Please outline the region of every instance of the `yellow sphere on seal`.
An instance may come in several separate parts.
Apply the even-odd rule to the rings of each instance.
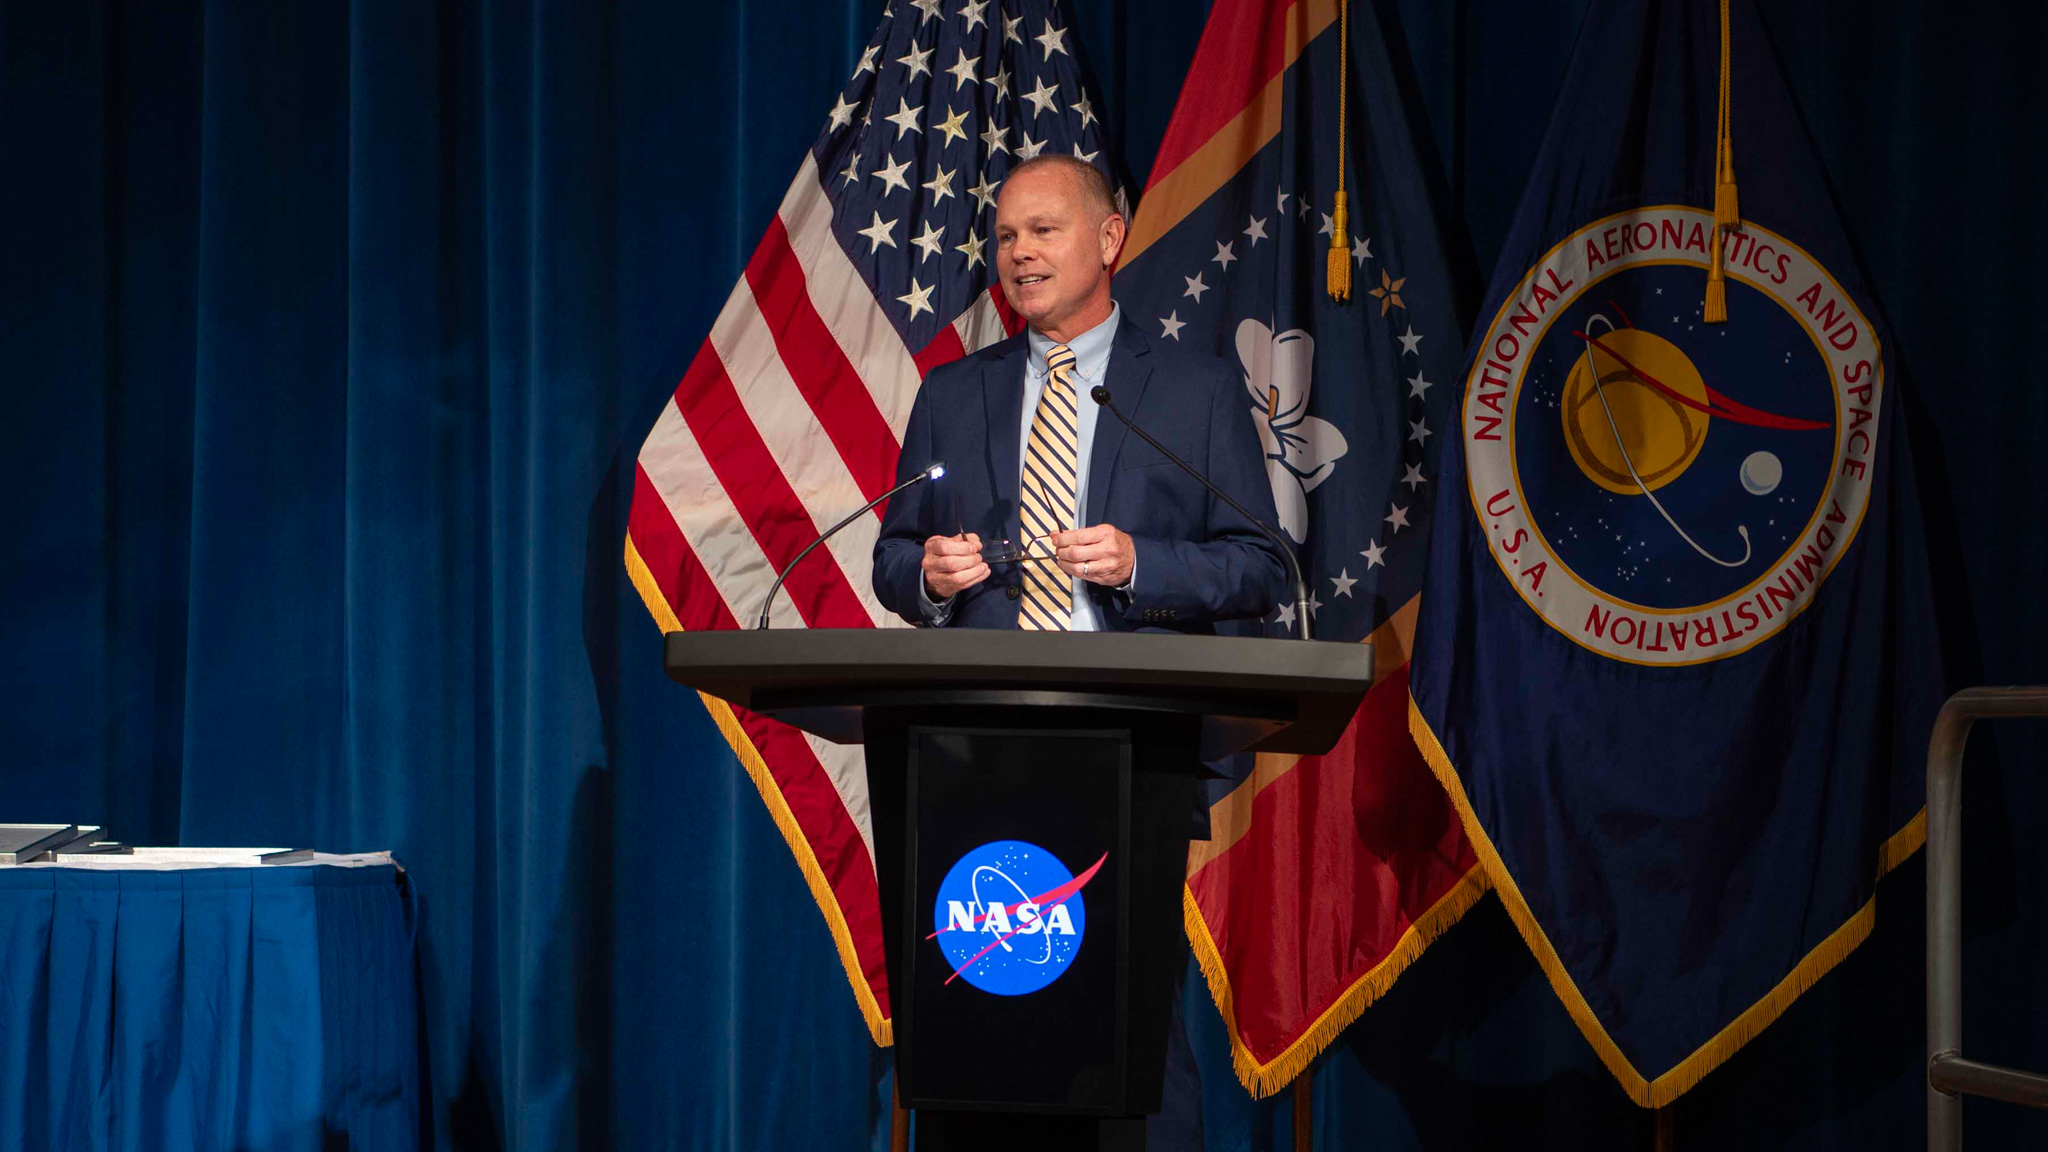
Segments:
[[[1648,380],[1645,376],[1701,406],[1707,405],[1707,391],[1700,373],[1683,352],[1662,337],[1637,329],[1623,328],[1597,334],[1598,347],[1589,344],[1568,375],[1560,407],[1566,444],[1577,466],[1591,481],[1616,494],[1635,495],[1641,490],[1630,473],[1630,463],[1645,489],[1654,490],[1681,476],[1699,454],[1712,418],[1706,412],[1691,408]]]

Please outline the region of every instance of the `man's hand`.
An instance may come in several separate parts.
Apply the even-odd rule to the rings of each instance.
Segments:
[[[1135,549],[1131,537],[1113,525],[1105,523],[1051,534],[1047,539],[1054,548],[1059,565],[1064,571],[1092,583],[1112,588],[1122,587],[1130,581],[1135,566]]]
[[[944,601],[990,577],[990,567],[981,559],[981,543],[977,534],[967,533],[960,536],[933,536],[926,539],[921,565],[926,594],[935,602]]]

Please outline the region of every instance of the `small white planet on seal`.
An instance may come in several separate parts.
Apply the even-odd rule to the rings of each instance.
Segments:
[[[1754,495],[1766,495],[1775,490],[1782,480],[1783,469],[1780,459],[1769,451],[1756,451],[1745,458],[1740,467],[1740,480],[1745,490]]]

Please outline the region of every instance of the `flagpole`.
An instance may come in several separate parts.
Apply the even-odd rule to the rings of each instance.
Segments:
[[[1313,1098],[1313,1066],[1311,1065],[1293,1080],[1293,1145],[1295,1152],[1312,1152]]]

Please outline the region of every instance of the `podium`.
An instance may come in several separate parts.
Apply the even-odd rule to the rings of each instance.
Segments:
[[[1186,847],[1203,763],[1238,751],[1327,752],[1348,725],[1372,679],[1370,645],[1145,633],[892,629],[677,632],[665,636],[664,668],[678,682],[837,743],[864,743],[894,1034],[898,1102],[917,1112],[917,1149],[1144,1148],[1144,1115],[1159,1110],[1172,989],[1185,956],[1180,940]]]

